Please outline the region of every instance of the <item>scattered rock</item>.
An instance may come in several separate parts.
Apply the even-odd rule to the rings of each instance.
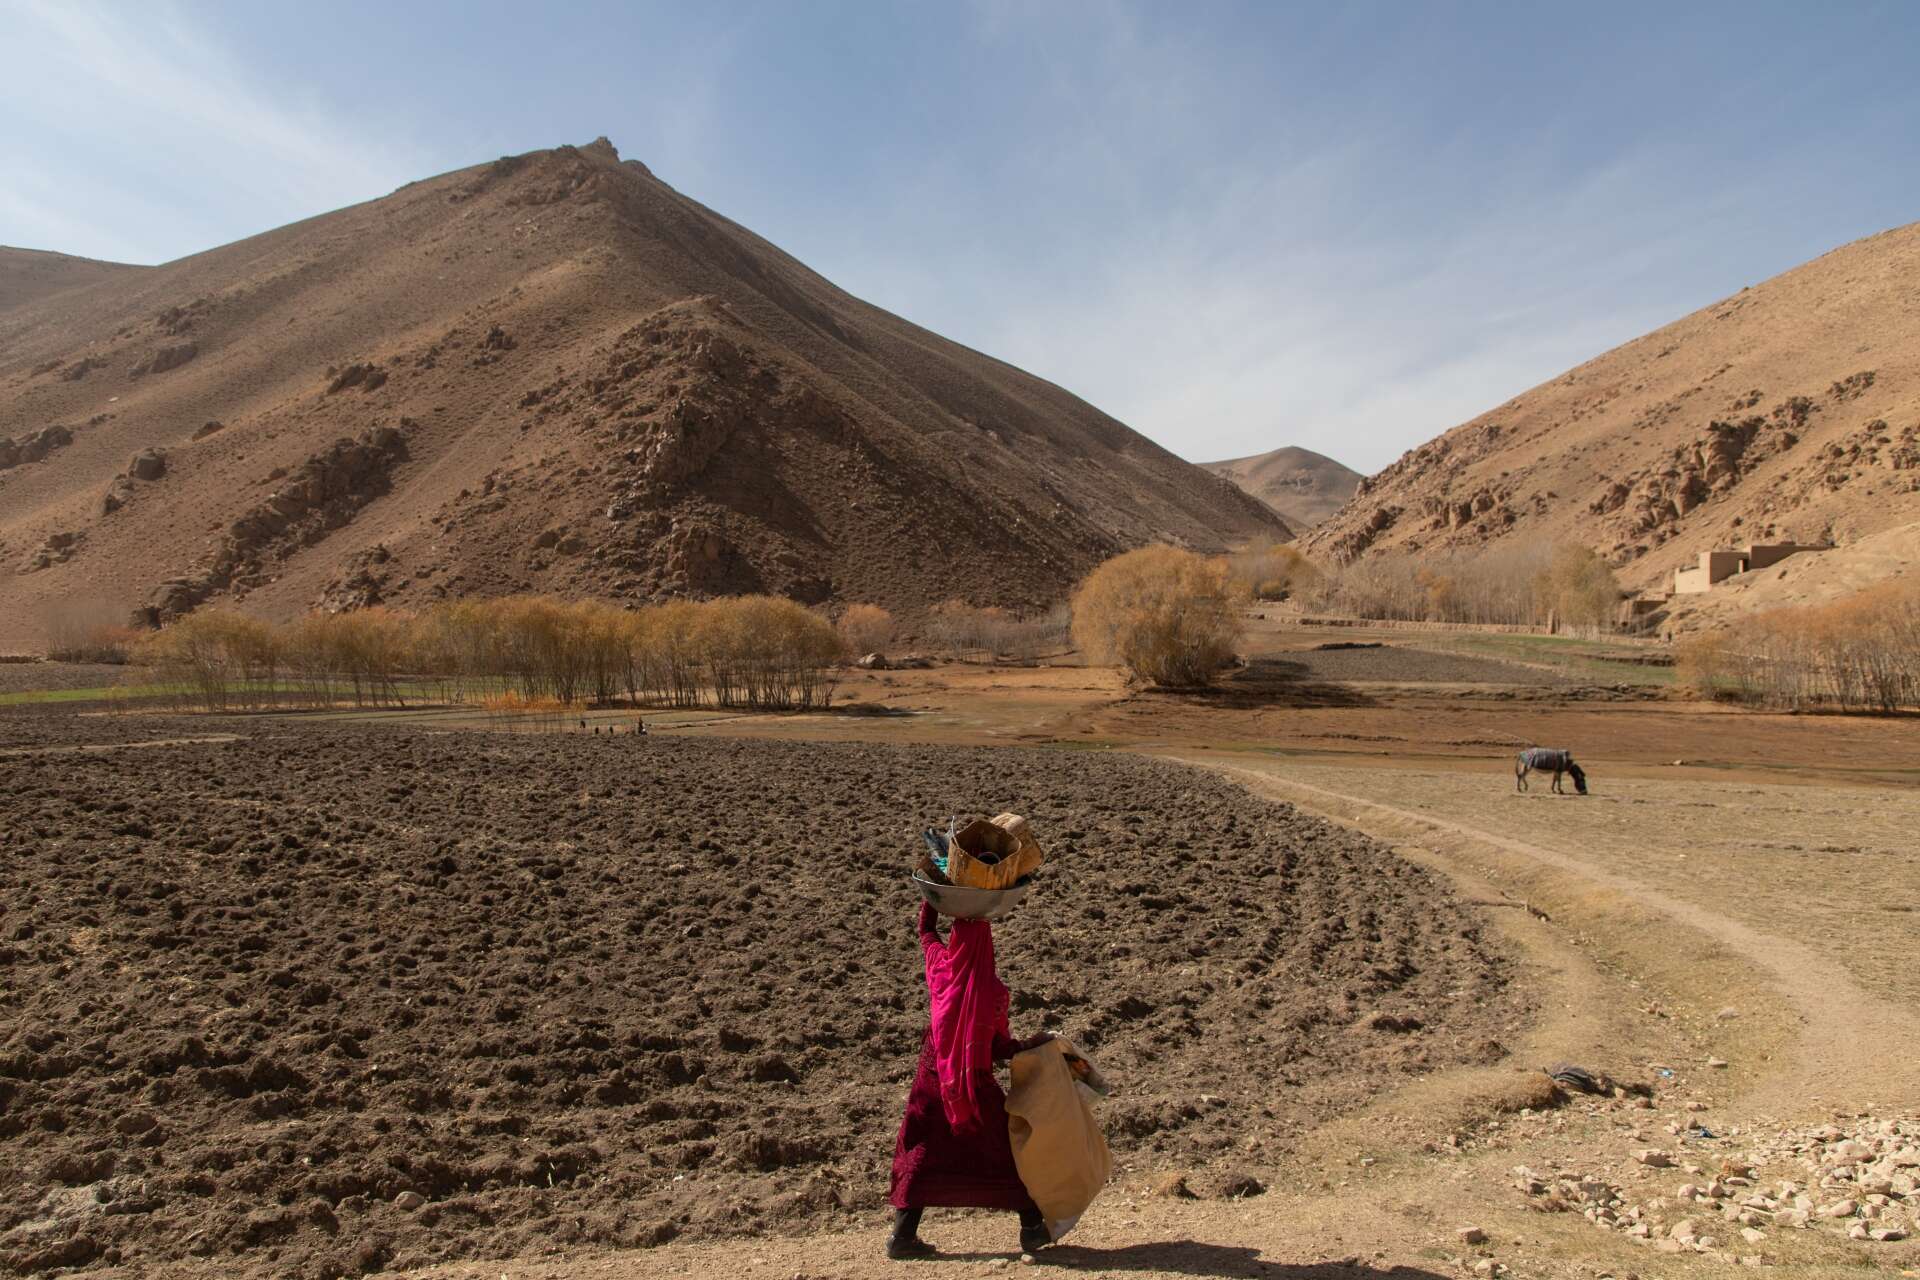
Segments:
[[[71,431],[65,427],[56,425],[46,427],[16,439],[0,438],[0,471],[40,461],[54,451],[71,443],[73,438]]]
[[[1419,1030],[1424,1025],[1419,1018],[1410,1016],[1397,1016],[1383,1012],[1376,1012],[1365,1020],[1365,1025],[1372,1030],[1393,1033],[1407,1033]]]
[[[85,540],[83,532],[63,531],[49,535],[41,545],[29,554],[18,569],[21,574],[36,572],[69,560]]]
[[[1170,1173],[1158,1180],[1151,1189],[1151,1194],[1158,1197],[1180,1199],[1198,1199],[1196,1195],[1191,1189],[1185,1177],[1177,1173]]]
[[[157,348],[130,369],[130,376],[163,373],[182,366],[198,356],[197,344],[188,342]]]
[[[1665,1152],[1655,1149],[1645,1149],[1635,1152],[1633,1156],[1634,1160],[1643,1165],[1655,1168],[1671,1168],[1675,1164],[1672,1156]]]
[[[102,515],[110,515],[120,509],[130,500],[134,493],[134,485],[125,475],[115,477],[102,497],[101,508]]]
[[[421,1208],[426,1202],[426,1198],[421,1193],[409,1189],[401,1192],[395,1196],[393,1202],[396,1207],[403,1211],[410,1212]]]
[[[1727,1061],[1716,1057],[1710,1057],[1707,1061],[1708,1068],[1723,1069],[1730,1065]]]
[[[1471,1246],[1480,1245],[1487,1242],[1488,1236],[1484,1229],[1476,1226],[1460,1227],[1457,1232],[1458,1238],[1465,1244]]]
[[[329,369],[330,381],[326,391],[329,395],[357,387],[370,392],[382,386],[388,378],[387,373],[372,363],[357,362],[339,370]]]
[[[1243,1171],[1232,1171],[1220,1177],[1216,1183],[1213,1192],[1213,1198],[1220,1199],[1236,1200],[1254,1197],[1265,1193],[1266,1187],[1257,1178]]]
[[[883,654],[875,652],[864,655],[856,661],[855,666],[862,669],[873,670],[891,670],[891,665]]]

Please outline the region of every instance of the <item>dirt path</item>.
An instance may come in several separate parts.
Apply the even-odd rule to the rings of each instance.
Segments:
[[[1843,968],[1785,931],[1768,932],[1613,872],[1582,856],[1505,836],[1489,830],[1283,776],[1279,766],[1251,767],[1211,758],[1177,755],[1169,757],[1227,773],[1255,791],[1389,839],[1425,830],[1567,872],[1703,934],[1744,959],[1790,1002],[1799,1025],[1787,1059],[1755,1081],[1744,1102],[1753,1110],[1783,1117],[1819,1111],[1819,1101],[1858,1096],[1863,1082],[1870,1082],[1872,1100],[1890,1111],[1920,1104],[1920,1060],[1911,1049],[1920,1039],[1920,1020],[1912,1010],[1865,992]]]

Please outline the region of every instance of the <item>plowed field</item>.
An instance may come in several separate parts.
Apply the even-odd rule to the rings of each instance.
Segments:
[[[1118,1087],[1103,1112],[1118,1163],[1220,1173],[1271,1163],[1305,1127],[1410,1073],[1491,1055],[1525,1013],[1503,956],[1446,886],[1372,842],[1184,767],[1108,753],[426,732],[251,719],[196,721],[195,732],[248,734],[242,741],[0,758],[0,1266],[23,1272],[101,1261],[315,1277],[596,1242],[628,1245],[751,1231],[811,1230],[882,1209],[892,1137],[927,1015],[906,868],[918,828],[963,813],[1026,812],[1052,856],[1035,893],[997,932],[1018,1035],[1057,1029],[1088,1050]],[[49,741],[84,740],[46,716]]]

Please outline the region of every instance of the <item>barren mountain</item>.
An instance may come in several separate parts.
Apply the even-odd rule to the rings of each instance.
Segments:
[[[55,294],[111,279],[124,278],[146,270],[138,266],[94,260],[46,251],[0,246],[0,313]]]
[[[1295,531],[1303,531],[1335,514],[1351,496],[1363,475],[1330,458],[1303,448],[1289,446],[1249,457],[1199,464],[1207,470],[1224,477],[1275,510]]]
[[[1504,539],[1568,539],[1590,545],[1623,566],[1622,579],[1636,588],[1662,588],[1703,550],[1774,541],[1853,543],[1920,519],[1920,223],[1854,242],[1601,356],[1427,443],[1361,484],[1347,507],[1304,539],[1307,552],[1336,561],[1371,552],[1468,548]]]
[[[44,297],[0,315],[0,460],[0,611],[0,641],[24,642],[33,617],[75,598],[156,607],[161,617],[219,600],[277,617],[312,608],[539,590],[621,599],[770,590],[808,601],[868,600],[906,611],[948,598],[1029,608],[1057,600],[1092,563],[1155,538],[1207,548],[1284,526],[1268,509],[1053,385],[854,299],[770,244],[676,192],[603,140],[479,165],[187,259]]]

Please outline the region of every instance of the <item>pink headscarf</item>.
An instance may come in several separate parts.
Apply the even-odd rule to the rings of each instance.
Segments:
[[[993,1045],[996,1036],[1008,1037],[1009,990],[996,976],[991,925],[985,920],[955,919],[945,945],[929,934],[925,948],[927,982],[930,996],[932,1042],[942,1099],[950,1127],[958,1133],[979,1125],[980,1109],[973,1091],[978,1072],[991,1070]]]

